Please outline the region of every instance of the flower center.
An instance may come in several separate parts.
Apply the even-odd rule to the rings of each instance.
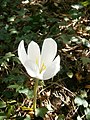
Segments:
[[[46,69],[46,67],[43,61],[43,63],[42,63],[40,67],[39,66],[39,61],[37,57],[36,62],[37,66],[40,68],[39,73],[40,73]]]
[[[39,64],[38,57],[36,60],[36,64],[38,65]]]
[[[46,67],[44,63],[43,62],[40,68],[40,73],[46,69]]]

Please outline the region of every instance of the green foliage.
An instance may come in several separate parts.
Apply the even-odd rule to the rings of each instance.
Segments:
[[[44,117],[48,110],[48,109],[44,107],[42,108],[37,108],[35,114],[37,115],[35,116],[39,116],[43,118],[44,118]]]
[[[64,120],[65,118],[66,117],[62,114],[63,115],[58,115],[58,116],[57,120]]]
[[[0,108],[5,108],[6,107],[6,103],[4,101],[0,101]]]
[[[17,92],[25,94],[29,99],[32,98],[33,98],[33,90],[30,90],[26,88],[22,89],[21,89]]]
[[[90,118],[90,108],[87,108],[85,111],[86,119],[89,120]]]
[[[79,97],[76,97],[75,99],[75,103],[79,106],[83,105],[86,109],[88,106],[88,102],[86,100]]]
[[[0,112],[0,120],[2,120],[6,118],[6,114],[4,112]]]
[[[84,6],[86,6],[90,4],[90,0],[87,0],[80,3]]]
[[[83,112],[84,110],[84,113],[83,113],[86,118],[86,120],[89,120],[90,118],[90,105],[89,105],[87,100],[84,98],[87,98],[88,97],[86,91],[81,91],[81,92],[80,96],[77,96],[74,101],[76,102],[74,103],[78,104],[76,105],[80,107],[78,108],[82,111],[79,112]],[[81,118],[79,114],[77,117],[77,120],[82,120],[82,116]],[[85,107],[83,108],[85,109],[81,109],[81,106]]]
[[[85,65],[89,63],[90,63],[90,58],[85,57],[81,57],[82,63]]]
[[[30,115],[27,114],[25,119],[23,120],[31,120]]]

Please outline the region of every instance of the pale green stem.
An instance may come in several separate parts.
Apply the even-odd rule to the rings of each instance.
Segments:
[[[38,84],[39,79],[37,79],[35,80],[34,91],[34,98],[33,103],[33,107],[34,113],[36,109],[37,97]]]

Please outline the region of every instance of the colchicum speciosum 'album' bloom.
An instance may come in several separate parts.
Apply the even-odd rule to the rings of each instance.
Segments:
[[[28,74],[32,77],[37,78],[42,80],[46,80],[51,78],[55,76],[60,69],[60,58],[59,54],[56,58],[57,50],[57,44],[52,38],[48,38],[44,40],[42,47],[42,51],[40,53],[40,49],[37,43],[33,41],[30,42],[28,46],[27,53],[24,46],[24,41],[22,40],[19,45],[18,48],[18,53],[19,59],[25,68]]]

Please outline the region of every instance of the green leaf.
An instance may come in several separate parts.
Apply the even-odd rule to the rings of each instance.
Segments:
[[[70,40],[72,36],[64,34],[63,34],[60,36],[62,40],[64,43],[68,43]]]
[[[10,34],[18,34],[18,31],[14,28],[13,28],[9,30],[10,32]]]
[[[81,2],[82,5],[86,7],[86,6],[90,4],[90,1],[89,0],[85,0],[87,1]]]
[[[6,114],[4,112],[0,112],[0,120],[4,120],[6,118]]]
[[[60,20],[58,19],[53,17],[49,17],[48,19],[47,17],[47,21],[52,22],[50,23],[58,22]]]
[[[78,120],[82,120],[82,119],[78,114],[77,119]]]
[[[0,20],[5,18],[4,17],[3,15],[0,15]]]
[[[23,8],[18,11],[15,12],[17,12],[19,16],[24,16],[27,11],[28,10]]]
[[[30,26],[24,26],[23,28],[23,32],[24,32],[27,33],[25,32],[30,32],[32,27]]]
[[[6,103],[4,101],[0,101],[0,108],[5,108],[6,107]]]
[[[84,65],[86,65],[86,64],[90,63],[90,58],[85,57],[81,57],[81,59]]]
[[[0,40],[2,40],[8,43],[9,41],[10,43],[10,34],[8,34],[6,30],[4,29],[6,28],[2,28],[1,30],[0,28]],[[6,46],[7,48],[7,45]]]
[[[82,38],[82,41],[83,45],[89,48],[90,48],[90,44],[89,40],[88,40],[84,38]],[[90,29],[90,28],[89,27],[89,29]]]
[[[25,88],[21,89],[17,92],[25,94],[28,98],[33,98],[33,90],[29,90],[28,88]]]
[[[26,94],[27,95],[29,90],[26,88],[22,89],[20,89],[19,92],[20,93]]]
[[[16,84],[14,85],[9,85],[8,88],[12,88],[16,89],[20,86]]]
[[[11,74],[9,75],[3,79],[3,82],[7,83],[8,82],[15,82],[15,81],[21,86],[25,80],[26,79],[25,76],[21,75],[17,75],[17,76],[13,74]]]
[[[7,91],[3,91],[3,97],[4,95],[7,99],[11,99],[12,98],[14,94],[13,95],[13,91],[11,91],[5,90]]]
[[[30,115],[27,114],[25,119],[23,120],[31,120],[31,119]]]
[[[72,19],[77,19],[83,15],[83,13],[75,9],[71,9],[69,12],[70,16],[71,14]]]
[[[9,52],[5,54],[4,59],[8,61],[10,60],[8,59],[15,56],[13,53]]]
[[[85,111],[85,113],[87,120],[90,120],[90,108],[86,108]]]
[[[44,108],[37,108],[35,112],[36,117],[37,116],[41,116],[40,117],[44,118],[44,117],[48,110],[46,107],[42,107]]]
[[[71,78],[73,77],[73,73],[74,72],[70,71],[68,72],[67,73],[68,77]]]
[[[13,16],[8,18],[8,22],[14,22],[14,21],[16,17],[17,16]]]
[[[88,102],[86,100],[79,97],[76,97],[74,101],[78,106],[84,105],[82,106],[87,107],[88,107]]]
[[[65,116],[63,114],[61,115],[62,114],[58,115],[58,116],[57,120],[65,120]]]
[[[88,91],[82,90],[81,91],[80,97],[83,98],[87,98],[87,92]]]
[[[9,105],[8,107],[7,114],[8,119],[12,113],[13,115],[14,113],[14,109],[15,109],[14,105]]]

